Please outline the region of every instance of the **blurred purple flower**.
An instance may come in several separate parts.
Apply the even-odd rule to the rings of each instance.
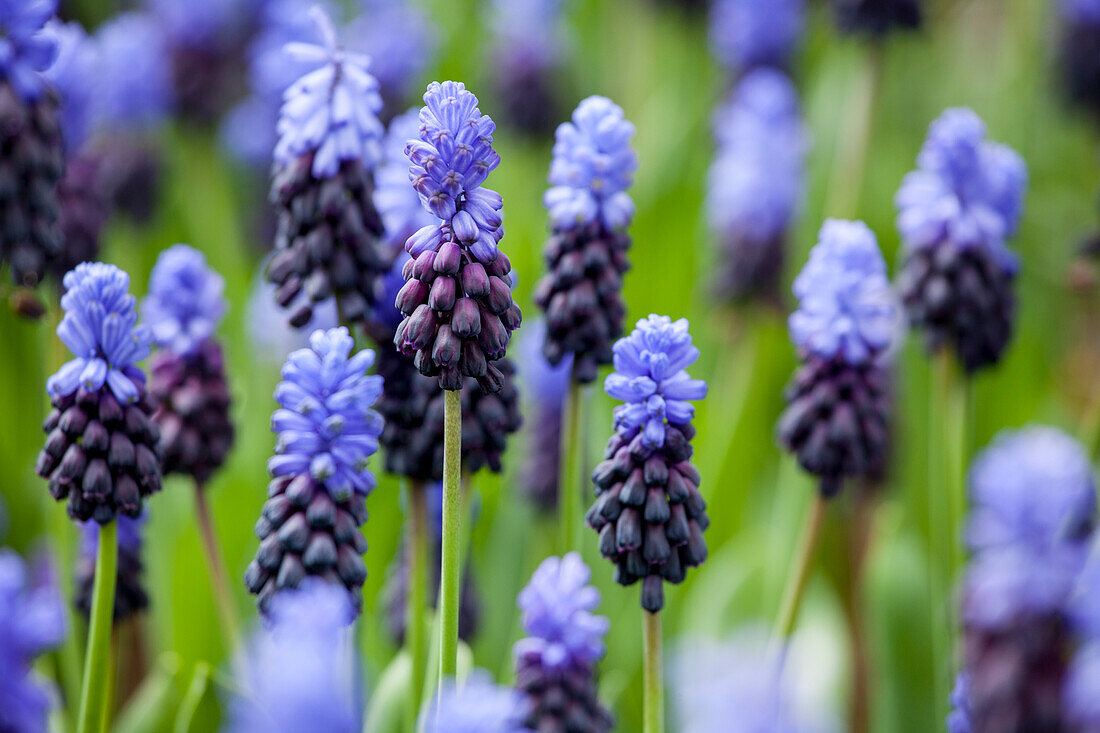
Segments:
[[[99,57],[93,108],[95,126],[113,132],[120,130],[142,130],[159,124],[169,114],[173,101],[173,89],[167,38],[157,21],[149,14],[131,11],[116,16],[101,26],[94,37]]]
[[[719,61],[731,69],[743,73],[757,66],[786,67],[803,30],[804,18],[803,0],[715,0],[712,6],[710,20],[710,39],[712,48]]]
[[[9,83],[25,103],[37,100],[43,89],[42,74],[54,60],[57,50],[55,38],[43,28],[56,10],[56,0],[4,0],[0,5],[0,79]]]
[[[52,84],[58,93],[60,106],[60,117],[66,153],[71,157],[80,151],[91,132],[93,96],[97,76],[98,54],[96,45],[77,22],[63,23],[57,20],[51,20],[44,31],[56,40],[57,55],[53,63],[44,73],[45,78]]]
[[[151,273],[148,294],[142,302],[142,316],[152,331],[155,344],[170,349],[182,357],[191,354],[213,335],[226,309],[224,278],[207,265],[205,257],[201,252],[185,244],[177,244],[161,253]]]

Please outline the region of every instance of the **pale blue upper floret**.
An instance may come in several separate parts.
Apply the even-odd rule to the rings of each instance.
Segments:
[[[97,73],[98,55],[95,45],[77,21],[66,23],[53,19],[46,26],[45,31],[57,42],[57,54],[54,61],[44,73],[45,78],[54,86],[58,93],[60,106],[60,119],[66,151],[69,155],[79,152],[90,133],[92,104]]]
[[[519,722],[521,706],[521,698],[518,692],[509,688],[496,686],[484,670],[474,670],[459,688],[451,679],[445,684],[434,702],[426,708],[425,733],[530,733]]]
[[[517,642],[514,648],[515,658],[536,656],[543,669],[550,671],[564,671],[577,668],[588,669],[602,657],[605,651],[603,639],[609,628],[608,618],[593,614],[600,601],[599,591],[589,583],[592,574],[578,553],[571,552],[562,557],[549,557],[536,569],[529,583],[518,595],[517,603],[522,613],[522,623],[529,636]]]
[[[629,438],[641,430],[643,443],[654,450],[665,444],[666,424],[681,425],[690,422],[694,416],[694,407],[688,402],[702,399],[708,393],[705,381],[690,378],[685,370],[698,359],[699,351],[692,343],[688,321],[682,318],[674,322],[669,317],[651,314],[648,318],[639,320],[633,332],[615,343],[613,361],[615,371],[605,379],[605,390],[609,395],[626,403],[614,408],[614,425],[619,434]]]
[[[283,380],[274,391],[279,407],[272,416],[272,429],[278,436],[274,456],[268,460],[268,469],[272,476],[309,474],[337,500],[344,500],[356,493],[366,495],[378,484],[366,462],[377,450],[384,419],[371,407],[382,392],[383,377],[366,373],[375,360],[374,352],[366,348],[351,356],[354,341],[345,327],[313,332],[310,338],[310,348],[297,350],[289,355],[282,371]]]
[[[148,294],[142,303],[142,315],[152,331],[156,344],[169,349],[180,355],[190,355],[213,335],[226,309],[224,294],[225,281],[221,275],[208,266],[204,254],[184,244],[178,244],[161,253],[151,274]]]
[[[742,71],[760,65],[784,66],[802,33],[804,8],[802,0],[716,0],[712,7],[710,19],[710,40],[715,56],[729,68]]]
[[[32,102],[38,98],[44,87],[41,73],[53,62],[57,52],[56,39],[44,31],[45,22],[56,12],[56,0],[0,0],[0,78],[9,82],[22,99]]]
[[[129,292],[129,275],[113,265],[98,263],[83,263],[65,275],[63,282],[67,292],[60,298],[65,314],[57,329],[58,336],[77,358],[68,362],[47,380],[46,390],[51,397],[67,396],[80,388],[94,392],[106,384],[122,403],[134,402],[139,396],[139,386],[144,384],[144,374],[134,365],[149,356],[152,333],[146,326],[137,324],[136,299]]]
[[[411,109],[394,118],[390,123],[383,141],[382,160],[375,171],[375,186],[373,194],[373,202],[381,217],[387,238],[392,243],[402,247],[409,236],[423,227],[439,223],[438,219],[421,205],[420,197],[410,182],[408,160],[405,154],[406,142],[419,134],[419,109]]]
[[[987,141],[985,124],[973,111],[965,108],[947,109],[932,125],[917,161],[917,169],[906,175],[894,200],[898,210],[897,226],[905,244],[910,250],[931,247],[945,242],[960,249],[981,248],[996,258],[1002,267],[1013,273],[1018,267],[1017,256],[1007,248],[1007,239],[1015,233],[1022,211],[1027,179],[1026,167],[1021,157],[1006,146]]]
[[[551,166],[548,179],[552,186],[543,197],[553,227],[559,229],[599,222],[612,230],[628,225],[634,214],[634,204],[626,190],[632,184],[637,165],[637,156],[631,145],[635,129],[633,124],[626,120],[622,109],[605,96],[591,96],[581,102],[573,113],[571,121],[564,122],[557,128]]]
[[[799,349],[826,359],[840,358],[853,365],[868,363],[892,346],[898,332],[898,307],[888,279],[886,265],[873,233],[863,222],[828,219],[822,226],[817,244],[811,249],[808,262],[794,281],[793,290],[799,301],[798,309],[790,315],[788,323],[792,340]]]
[[[286,45],[285,53],[303,64],[317,64],[321,67],[306,74],[287,89],[277,126],[278,139],[274,152],[276,162],[287,166],[302,155],[313,153],[312,174],[317,179],[334,176],[344,161],[357,161],[370,170],[381,157],[381,139],[385,131],[377,116],[382,107],[377,81],[368,71],[370,57],[348,51],[338,43],[336,32],[324,11],[315,7],[311,12],[324,40],[320,45],[293,42]]]

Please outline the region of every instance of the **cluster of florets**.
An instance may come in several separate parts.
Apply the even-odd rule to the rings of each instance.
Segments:
[[[567,44],[562,29],[563,0],[493,0],[491,24],[494,34],[493,56],[497,96],[503,102],[505,123],[531,134],[548,134],[559,118],[559,100],[555,92],[553,75],[561,63],[563,47]]]
[[[553,233],[544,250],[547,272],[535,287],[534,302],[546,313],[547,333],[544,352],[550,363],[556,365],[569,354],[573,355],[573,378],[581,383],[594,381],[600,365],[610,363],[612,343],[621,336],[626,310],[621,293],[623,276],[630,267],[626,254],[631,242],[625,230],[633,216],[635,206],[627,192],[637,166],[637,157],[631,145],[635,127],[624,118],[624,111],[607,98],[595,96],[582,100],[570,120],[558,126],[549,177],[552,187],[543,195]]]
[[[465,377],[476,379],[486,393],[498,392],[503,385],[504,375],[492,362],[503,358],[512,331],[520,326],[521,313],[511,294],[510,261],[497,247],[503,233],[500,195],[482,186],[488,174],[499,164],[499,155],[492,149],[494,122],[477,108],[477,98],[458,82],[431,83],[424,96],[425,106],[420,113],[419,137],[408,141],[406,152],[411,163],[409,176],[424,208],[439,220],[416,231],[404,246],[412,258],[405,265],[402,273],[406,281],[395,302],[404,317],[393,338],[398,350],[413,357],[416,368],[425,376],[437,377],[440,387],[449,390],[461,389]]]
[[[801,198],[804,181],[804,161],[808,145],[795,87],[781,71],[765,68],[749,72],[734,89],[728,102],[717,111],[714,123],[717,151],[709,171],[706,203],[709,223],[719,240],[720,258],[717,284],[719,296],[730,301],[755,296],[778,300],[779,281],[785,258],[786,240]]]
[[[1060,0],[1059,5],[1061,25],[1060,55],[1065,84],[1070,97],[1074,102],[1095,114],[1100,113],[1100,4],[1094,0]]]
[[[787,68],[791,54],[802,33],[804,22],[803,0],[774,0],[769,3],[761,3],[754,0],[717,0],[712,4],[710,22],[710,41],[715,56],[726,66],[742,74],[760,66]]]
[[[827,219],[819,234],[819,243],[811,250],[808,262],[793,284],[799,306],[789,319],[790,334],[803,360],[784,396],[788,404],[778,423],[778,439],[796,456],[802,468],[819,478],[822,494],[830,497],[839,491],[845,478],[874,474],[884,461],[888,439],[888,378],[883,359],[899,335],[898,308],[887,277],[886,266],[873,233],[863,223]]]
[[[899,277],[899,288],[913,327],[924,330],[929,350],[952,347],[968,373],[998,362],[1011,337],[1015,308],[1013,282],[1018,269],[1017,257],[1007,248],[1007,240],[1015,233],[1021,213],[1027,177],[1024,161],[1008,147],[987,141],[985,124],[969,109],[949,109],[933,122],[919,156],[917,169],[906,176],[897,194],[898,226],[907,253]]]
[[[274,396],[280,407],[272,415],[272,429],[278,435],[274,456],[267,462],[272,479],[256,532],[261,541],[257,555],[246,571],[246,584],[259,598],[261,609],[267,609],[271,597],[280,589],[297,586],[308,576],[318,576],[327,581],[345,586],[357,609],[361,601],[358,591],[367,576],[362,556],[367,544],[358,528],[367,520],[364,500],[377,483],[366,462],[377,449],[383,418],[371,408],[382,389],[382,377],[366,375],[375,358],[372,351],[364,350],[352,355],[353,340],[345,327],[313,333],[309,348],[295,351],[288,358]]]
[[[593,472],[597,500],[587,513],[587,523],[599,533],[600,552],[616,565],[615,580],[626,586],[642,580],[641,606],[649,612],[659,611],[664,605],[663,581],[682,583],[688,568],[702,564],[708,554],[703,532],[709,524],[705,502],[699,492],[700,472],[691,464],[694,408],[689,402],[704,398],[707,388],[704,381],[690,378],[685,369],[697,360],[700,351],[693,346],[686,319],[673,322],[669,317],[653,315],[639,321],[633,333],[614,344],[614,372],[604,381],[607,394],[626,403],[614,409],[615,434],[609,439],[604,459]]]
[[[36,473],[49,480],[50,493],[58,501],[67,497],[69,515],[78,520],[112,521],[119,512],[135,518],[142,512],[143,498],[161,488],[158,452],[159,432],[151,417],[154,407],[145,390],[145,374],[135,365],[150,354],[151,331],[137,322],[136,300],[129,292],[129,276],[110,264],[84,263],[64,277],[66,292],[60,301],[65,313],[56,333],[75,356],[46,381],[52,407],[43,427],[49,436],[36,464]]]
[[[144,513],[135,519],[123,515],[118,518],[118,554],[113,618],[115,623],[120,623],[148,607],[149,599],[144,586],[143,576],[144,566],[141,555],[143,542],[142,533],[148,515]],[[76,563],[74,582],[74,605],[87,619],[91,613],[99,536],[99,523],[89,520],[81,524],[80,553]]]

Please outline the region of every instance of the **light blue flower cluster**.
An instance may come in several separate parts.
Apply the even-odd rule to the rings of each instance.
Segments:
[[[262,4],[262,0],[177,0],[146,0],[146,5],[162,26],[174,45],[190,48],[218,48],[223,44],[242,37],[250,28]]]
[[[603,638],[609,629],[609,619],[593,614],[600,601],[599,591],[590,584],[591,572],[578,553],[571,552],[562,557],[549,557],[539,565],[528,584],[518,595],[517,602],[522,614],[522,625],[529,635],[515,644],[513,651],[515,658],[536,659],[542,671],[564,673],[572,669],[589,670],[605,653]]]
[[[46,27],[46,31],[57,43],[57,57],[43,75],[58,92],[60,104],[60,120],[67,154],[71,156],[81,149],[91,132],[91,122],[96,76],[98,53],[95,44],[78,22],[63,23],[53,19]]]
[[[553,227],[560,230],[598,222],[612,230],[627,226],[634,215],[634,203],[625,190],[632,184],[637,165],[637,156],[630,144],[636,128],[626,119],[622,109],[604,96],[591,96],[582,101],[573,113],[571,121],[564,122],[557,128],[551,166],[548,179],[551,185],[543,197]]]
[[[65,314],[57,329],[58,336],[76,357],[62,366],[46,383],[47,393],[52,397],[67,396],[81,388],[94,392],[106,385],[120,402],[131,403],[139,398],[139,386],[144,385],[145,375],[134,365],[149,356],[152,335],[147,326],[137,324],[136,299],[129,292],[129,276],[117,267],[102,263],[83,263],[65,275],[63,282],[67,292],[60,298]]]
[[[794,281],[793,290],[799,301],[798,309],[789,316],[789,328],[793,342],[799,349],[826,359],[839,358],[853,365],[868,363],[891,347],[898,335],[899,310],[889,282],[885,263],[873,232],[862,222],[831,219],[825,221],[819,233],[819,241],[811,250],[808,262]]]
[[[895,199],[898,212],[897,225],[907,249],[931,248],[944,242],[960,249],[981,248],[990,254],[1006,270],[1014,272],[1018,266],[1017,257],[1007,248],[1007,241],[1015,232],[1022,210],[1027,178],[1026,166],[1020,156],[1006,146],[986,140],[986,126],[979,116],[967,108],[947,109],[932,125],[917,160],[917,169],[906,175]]]
[[[99,52],[96,91],[93,110],[96,127],[111,131],[122,130],[141,130],[160,124],[171,109],[174,96],[167,39],[160,25],[148,13],[128,12],[116,16],[101,26],[94,37]]]
[[[274,150],[274,159],[279,165],[289,165],[302,155],[313,154],[312,173],[318,179],[334,176],[344,161],[356,161],[371,170],[381,156],[381,139],[385,131],[377,116],[382,106],[376,79],[368,72],[370,57],[347,51],[338,41],[335,29],[324,11],[314,7],[311,13],[323,39],[321,44],[290,43],[284,48],[287,54],[304,64],[316,64],[320,67],[306,74],[287,89],[276,130],[279,137]]]
[[[266,618],[269,627],[257,632],[247,650],[241,668],[247,676],[246,693],[237,696],[230,702],[227,723],[222,730],[228,733],[269,733],[276,730],[295,731],[315,730],[336,733],[358,733],[361,729],[362,695],[359,688],[360,681],[354,658],[346,650],[347,627],[356,616],[348,594],[341,586],[317,580],[305,580],[299,589],[283,590],[272,598]]]
[[[716,0],[712,6],[710,20],[710,38],[713,51],[718,60],[731,69],[742,73],[758,66],[786,67],[793,49],[801,35],[804,23],[803,0]]]
[[[44,87],[41,73],[52,63],[57,52],[56,39],[43,29],[56,10],[56,0],[0,0],[0,80],[7,81],[24,101],[31,102],[39,97]]]
[[[519,722],[521,700],[518,693],[508,688],[498,687],[485,671],[475,670],[460,686],[452,682],[443,687],[433,704],[428,707],[427,720],[424,726],[425,733],[528,733]]]
[[[420,111],[419,139],[409,139],[405,152],[410,161],[409,177],[425,209],[443,221],[443,225],[429,225],[417,231],[406,243],[406,251],[415,258],[426,250],[439,251],[446,229],[481,263],[490,263],[496,258],[503,233],[500,194],[482,186],[489,173],[499,165],[500,157],[492,147],[495,124],[489,116],[480,114],[477,99],[460,81],[431,82],[423,98],[426,105]]]
[[[1060,14],[1067,22],[1094,24],[1100,24],[1100,0],[1061,0],[1059,7]]]
[[[38,680],[31,669],[35,657],[60,644],[66,634],[65,609],[60,592],[49,570],[44,566],[39,573],[28,569],[20,557],[9,549],[0,549],[0,730],[18,733],[34,733],[47,731],[47,715],[54,702],[54,694],[44,681]]]
[[[225,281],[221,275],[208,266],[202,253],[184,244],[177,244],[161,253],[151,273],[148,293],[142,304],[142,316],[152,331],[156,345],[169,349],[181,357],[192,354],[213,335],[226,309],[224,294]]]
[[[682,318],[674,322],[669,317],[650,314],[649,318],[638,320],[634,332],[614,343],[614,371],[605,379],[605,390],[609,395],[626,403],[614,408],[615,431],[628,440],[641,431],[644,444],[653,450],[664,445],[667,424],[684,425],[694,418],[694,408],[689,402],[704,398],[708,388],[704,381],[690,378],[685,369],[698,359],[699,351],[692,343],[688,321]]]
[[[382,219],[387,239],[397,248],[402,248],[408,237],[423,227],[439,223],[436,217],[422,206],[418,194],[410,183],[408,160],[404,153],[407,141],[419,135],[419,109],[411,109],[391,120],[382,145],[382,159],[375,171],[375,187],[372,200]]]
[[[540,70],[550,68],[558,62],[562,53],[563,41],[560,29],[564,0],[492,0],[492,14],[490,24],[496,38],[498,61],[506,60],[530,70]]]
[[[297,350],[289,355],[282,371],[283,380],[274,391],[279,407],[272,416],[272,430],[278,434],[275,455],[268,460],[268,470],[274,477],[309,474],[337,500],[344,500],[355,494],[367,495],[378,482],[367,466],[367,459],[376,452],[383,425],[382,417],[371,407],[382,391],[382,377],[366,373],[375,360],[374,352],[366,348],[351,356],[354,341],[345,327],[315,332],[310,336],[310,348]]]

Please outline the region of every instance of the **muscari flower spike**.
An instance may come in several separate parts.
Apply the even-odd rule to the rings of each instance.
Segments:
[[[150,354],[151,331],[137,322],[136,300],[129,292],[129,275],[111,264],[83,263],[64,277],[65,293],[60,301],[65,313],[56,333],[76,357],[61,367],[45,384],[53,406],[42,427],[49,436],[35,466],[39,476],[49,479],[50,494],[58,500],[68,497],[68,515],[77,520],[93,519],[102,524],[113,520],[118,512],[136,518],[142,511],[144,498],[162,487],[158,451],[159,432],[151,417],[154,408],[145,388],[145,375],[136,364]]]
[[[710,43],[715,56],[727,68],[742,74],[762,66],[786,68],[802,33],[804,22],[804,0],[773,0],[767,3],[756,0],[715,0],[710,11]]]
[[[919,28],[922,21],[921,0],[831,0],[837,24],[841,31],[848,34],[868,36],[874,38],[883,36],[893,30],[910,30]]]
[[[1059,0],[1060,29],[1059,52],[1064,85],[1071,101],[1096,115],[1100,113],[1100,3],[1095,0]]]
[[[527,454],[520,486],[527,497],[540,512],[551,513],[558,507],[560,470],[560,450],[563,408],[571,377],[572,359],[568,356],[555,366],[548,362],[542,351],[546,332],[545,320],[538,319],[527,327],[519,343],[520,352],[519,363],[523,365],[520,376],[524,389],[534,413],[527,445]]]
[[[413,357],[415,366],[424,376],[437,377],[441,389],[459,390],[466,378],[475,379],[485,393],[499,392],[506,378],[495,362],[503,358],[512,332],[521,324],[521,313],[511,294],[511,262],[497,247],[503,235],[501,196],[482,185],[501,160],[492,147],[495,125],[489,116],[480,114],[477,98],[460,81],[432,82],[425,93],[418,138],[409,140],[405,151],[411,163],[409,177],[425,209],[441,221],[421,228],[408,239],[405,248],[412,258],[402,270],[406,281],[395,302],[404,317],[393,338],[398,350]]]
[[[552,187],[543,195],[553,233],[543,251],[548,270],[536,286],[534,301],[546,314],[548,332],[543,352],[552,365],[573,354],[573,379],[584,384],[595,380],[599,366],[611,362],[611,346],[621,334],[626,311],[621,292],[623,276],[630,267],[626,254],[632,242],[625,230],[633,216],[635,206],[627,192],[637,166],[637,156],[631,145],[635,126],[624,118],[623,110],[607,98],[595,96],[582,100],[569,122],[562,123],[557,129],[549,178]]]
[[[804,187],[804,164],[808,146],[806,129],[801,119],[797,91],[787,76],[776,69],[762,68],[748,72],[734,89],[729,100],[716,112],[714,126],[717,149],[709,171],[706,204],[708,219],[712,230],[719,239],[720,255],[717,289],[719,296],[732,302],[756,296],[779,302],[779,281],[782,274],[788,233],[793,223]]]
[[[844,478],[875,475],[885,459],[888,440],[889,380],[884,357],[894,345],[898,334],[898,309],[887,278],[886,266],[873,233],[864,223],[828,219],[820,229],[819,238],[793,288],[800,305],[789,319],[790,334],[802,361],[785,393],[787,405],[777,424],[778,440],[797,457],[800,466],[820,479],[820,491],[828,498],[841,490]]]
[[[161,253],[151,275],[148,294],[142,303],[143,315],[159,348],[152,359],[150,391],[158,403],[154,417],[161,434],[162,467],[165,474],[179,473],[191,476],[201,488],[223,463],[234,442],[234,430],[229,414],[230,398],[222,349],[214,334],[226,308],[223,277],[208,266],[202,253],[184,244],[178,244]]]
[[[543,561],[517,599],[527,636],[516,643],[513,650],[516,667],[516,687],[524,696],[524,723],[532,730],[553,730],[571,733],[605,733],[613,727],[613,718],[598,702],[595,678],[595,665],[603,657],[605,650],[603,639],[609,628],[608,619],[592,614],[599,602],[599,592],[589,584],[591,573],[577,552],[571,552],[562,557],[550,557]]]
[[[513,690],[497,686],[484,670],[474,670],[460,686],[451,679],[445,684],[433,702],[426,709],[423,733],[527,733],[528,729],[520,722],[521,711],[519,694]]]
[[[550,133],[559,117],[560,101],[556,92],[553,76],[560,66],[567,40],[562,28],[564,0],[492,0],[490,23],[494,34],[492,55],[497,96],[503,103],[503,116],[505,123],[522,132],[533,135]]]
[[[23,2],[8,2],[0,6],[0,146],[5,152],[0,170],[0,220],[0,267],[8,263],[13,282],[18,286],[34,287],[41,281],[51,261],[57,257],[62,245],[56,223],[58,212],[56,188],[64,170],[64,154],[57,98],[43,74],[57,56],[57,39],[44,27],[56,8],[55,0],[30,0]]]
[[[354,341],[345,327],[312,333],[310,347],[291,353],[283,369],[283,381],[276,387],[275,398],[280,407],[272,415],[272,428],[278,437],[274,456],[267,463],[272,478],[256,532],[261,541],[257,554],[246,570],[245,583],[251,592],[258,595],[261,610],[266,612],[277,590],[296,587],[309,575],[345,587],[356,608],[362,603],[359,591],[367,574],[362,556],[367,544],[359,528],[367,518],[364,500],[377,483],[366,462],[377,449],[383,420],[372,407],[382,390],[382,377],[367,374],[375,355],[369,348],[352,355]]]
[[[320,44],[288,43],[284,51],[292,58],[318,68],[305,74],[286,91],[277,129],[279,136],[274,153],[275,164],[270,195],[278,217],[274,256],[268,265],[268,278],[278,286],[276,301],[290,311],[289,322],[298,328],[309,322],[315,305],[334,297],[343,323],[362,323],[380,296],[381,282],[393,259],[382,242],[382,222],[373,204],[373,170],[380,157],[383,128],[377,116],[382,104],[376,80],[368,73],[369,57],[347,51],[338,41],[336,32],[324,11],[317,7],[310,11],[322,40]]]
[[[28,567],[14,551],[0,548],[0,730],[16,733],[43,733],[48,730],[47,719],[49,712],[56,704],[56,692],[33,672],[34,658],[59,645],[66,635],[66,617],[61,594],[48,566]]]
[[[244,658],[238,668],[245,673],[244,692],[230,700],[224,733],[268,733],[274,730],[297,731],[315,730],[336,733],[356,733],[362,729],[360,679],[354,658],[346,649],[347,628],[356,615],[345,591],[316,579],[309,579],[296,589],[280,593],[272,600],[264,628],[257,630],[244,653]]]
[[[1062,691],[1067,672],[1066,650],[1071,640],[1067,621],[1072,591],[1084,565],[1095,512],[1094,484],[1084,452],[1071,438],[1051,428],[1037,427],[999,436],[974,462],[970,476],[971,513],[967,525],[967,541],[974,552],[961,583],[964,670],[968,677],[969,716],[974,730],[1059,730],[1064,723]]]
[[[690,378],[685,369],[698,359],[699,350],[693,345],[686,320],[654,315],[638,321],[635,330],[614,345],[614,372],[605,379],[605,392],[626,403],[614,409],[615,433],[608,442],[604,460],[592,472],[597,499],[586,515],[588,525],[599,533],[600,553],[616,564],[615,581],[626,586],[642,580],[641,607],[655,613],[664,606],[663,580],[678,584],[685,579],[687,568],[700,565],[708,556],[703,532],[709,524],[705,502],[698,490],[701,476],[691,462],[694,408],[689,402],[702,399],[708,390],[705,381]]]
[[[988,141],[984,122],[968,108],[946,110],[931,126],[917,161],[917,169],[906,176],[895,198],[898,213],[897,224],[904,244],[905,258],[897,281],[912,326],[923,330],[929,351],[952,347],[967,373],[998,363],[1011,337],[1015,307],[1013,284],[1019,265],[1016,255],[1007,248],[1007,241],[1015,232],[1021,215],[1027,175],[1023,160],[1009,147]]]
[[[118,558],[113,618],[114,624],[122,623],[135,614],[145,610],[149,604],[149,598],[145,589],[143,579],[144,565],[142,560],[143,532],[148,514],[143,513],[138,518],[131,518],[124,515],[118,518]],[[81,534],[80,551],[74,574],[74,605],[87,621],[90,615],[92,605],[99,532],[99,523],[89,520],[81,524]]]

